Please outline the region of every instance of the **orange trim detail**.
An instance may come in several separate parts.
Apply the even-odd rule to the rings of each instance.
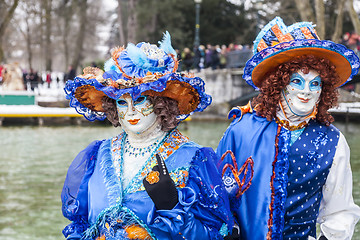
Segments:
[[[258,46],[257,47],[257,51],[259,52],[264,49],[268,47],[269,47],[262,38],[259,42]]]
[[[284,35],[282,31],[281,30],[278,25],[275,25],[271,28],[275,35],[279,41],[280,42],[287,42],[289,41],[294,40],[290,33],[288,33]],[[273,44],[271,45],[277,45],[275,44],[277,43]]]
[[[310,31],[307,27],[302,27],[300,28],[306,39],[314,39],[314,38]]]
[[[279,143],[279,137],[281,129],[281,128],[280,124],[277,129],[277,132],[275,140],[275,155],[274,160],[272,164],[272,174],[270,183],[271,191],[271,202],[269,206],[269,210],[270,210],[269,214],[268,227],[268,231],[266,239],[269,240],[271,240],[272,231],[273,223],[273,217],[274,205],[275,191],[274,187],[273,182],[275,178],[276,173],[275,172],[275,165],[277,161],[277,157],[279,152],[278,141]]]
[[[226,163],[223,168],[222,172],[222,176],[223,176],[229,167],[234,176],[235,180],[239,187],[239,189],[236,195],[237,199],[238,198],[250,187],[253,176],[253,167],[254,163],[252,158],[250,157],[248,158],[239,170],[237,170],[238,168],[236,159],[233,152],[230,149],[223,154],[220,161],[223,161],[226,155],[229,153],[232,159],[233,165]],[[251,169],[250,174],[250,180],[247,186],[243,189],[242,188],[245,184],[247,177],[249,169],[249,164]],[[244,172],[243,176],[244,177],[240,180],[239,176]]]

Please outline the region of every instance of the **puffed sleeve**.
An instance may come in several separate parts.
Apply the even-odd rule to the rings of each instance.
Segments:
[[[340,133],[339,141],[332,165],[325,184],[323,188],[323,197],[320,206],[320,210],[318,220],[320,224],[321,235],[324,235],[327,239],[336,240],[350,240],[353,234],[355,225],[359,219],[360,215],[360,208],[354,203],[352,193],[352,173],[350,165],[350,150],[344,136]]]
[[[97,153],[102,141],[94,141],[86,148],[78,154],[71,164],[68,170],[61,195],[63,215],[72,222],[63,229],[63,235],[68,239],[80,239],[82,233],[88,228],[88,181],[93,172],[96,160]]]
[[[191,162],[189,170],[189,178],[184,188],[178,189],[178,195],[179,203],[171,210],[158,210],[154,207],[149,213],[147,219],[148,224],[154,231],[158,239],[223,239],[227,234],[229,229],[232,229],[233,221],[232,215],[230,211],[228,199],[219,173],[216,166],[217,157],[211,148],[202,148],[197,150]]]

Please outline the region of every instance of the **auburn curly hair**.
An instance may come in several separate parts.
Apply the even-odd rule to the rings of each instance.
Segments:
[[[323,58],[318,58],[312,55],[306,55],[304,56],[300,56],[293,59],[280,65],[272,71],[266,76],[260,87],[260,94],[252,100],[252,105],[256,110],[257,114],[265,118],[269,121],[273,120],[276,116],[276,112],[280,110],[279,102],[281,96],[281,92],[290,82],[291,75],[299,70],[306,74],[311,70],[314,70],[318,72],[321,78],[322,84],[322,91],[319,100],[317,111],[316,120],[328,126],[334,121],[334,119],[327,110],[337,105],[338,95],[338,91],[335,87],[335,84],[340,81],[339,77],[335,70],[335,66],[327,59]]]
[[[161,128],[162,131],[169,131],[173,129],[178,125],[180,121],[177,117],[180,113],[178,106],[177,101],[170,98],[165,97],[153,96],[148,96],[149,101],[153,104],[154,112],[160,120]],[[105,96],[102,100],[102,105],[105,110],[106,116],[107,118],[112,124],[115,127],[121,126],[119,119],[115,100]]]

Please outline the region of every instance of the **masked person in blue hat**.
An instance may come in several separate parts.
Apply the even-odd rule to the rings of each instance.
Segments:
[[[281,18],[276,17],[262,29],[254,42],[254,55],[246,64],[243,77],[248,83],[261,93],[246,106],[234,108],[228,115],[234,118],[220,142],[216,152],[221,156],[230,150],[235,157],[225,156],[219,169],[227,168],[227,164],[240,166],[250,158],[253,162],[253,173],[250,186],[241,198],[230,194],[231,207],[240,229],[240,239],[252,240],[269,239],[277,240],[282,239],[316,239],[316,223],[320,225],[320,239],[351,239],[355,225],[360,215],[360,208],[354,204],[352,193],[352,174],[350,166],[350,150],[342,133],[330,123],[334,120],[327,110],[336,105],[338,95],[337,88],[349,81],[358,72],[359,60],[355,53],[342,45],[319,39],[311,23],[301,22],[286,27]],[[235,184],[228,175],[223,177],[227,189]],[[237,173],[237,166],[232,172]]]
[[[105,140],[93,142],[75,158],[69,168],[61,196],[63,215],[72,222],[63,231],[64,236],[68,239],[222,239],[232,227],[233,221],[226,192],[216,165],[217,157],[211,148],[204,148],[191,141],[175,127],[191,113],[201,111],[211,103],[211,97],[204,92],[204,81],[196,77],[188,77],[175,73],[178,65],[175,52],[171,45],[169,33],[166,33],[159,47],[148,43],[128,44],[127,48],[117,48],[112,51],[112,56],[105,64],[105,72],[97,68],[86,67],[83,74],[66,83],[65,90],[71,106],[90,121],[107,119],[115,126],[121,126],[123,130],[118,136]]]

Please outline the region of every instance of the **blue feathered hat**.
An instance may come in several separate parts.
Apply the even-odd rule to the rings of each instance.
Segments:
[[[205,93],[204,84],[203,80],[197,77],[183,75],[176,72],[178,65],[175,51],[171,45],[171,39],[170,34],[166,32],[163,38],[159,43],[159,47],[152,44],[143,42],[136,44],[129,43],[126,48],[120,47],[113,49],[111,53],[111,58],[105,62],[104,68],[105,72],[97,68],[90,67],[84,68],[84,73],[73,80],[66,81],[65,90],[66,96],[70,101],[70,106],[75,108],[77,112],[81,114],[87,119],[91,121],[96,120],[102,120],[106,118],[105,111],[102,106],[102,99],[106,96],[115,100],[119,99],[123,94],[128,94],[135,100],[142,95],[157,96],[168,97],[177,101],[180,112],[179,120],[185,119],[190,113],[194,112],[203,111],[211,102],[211,97]]]

